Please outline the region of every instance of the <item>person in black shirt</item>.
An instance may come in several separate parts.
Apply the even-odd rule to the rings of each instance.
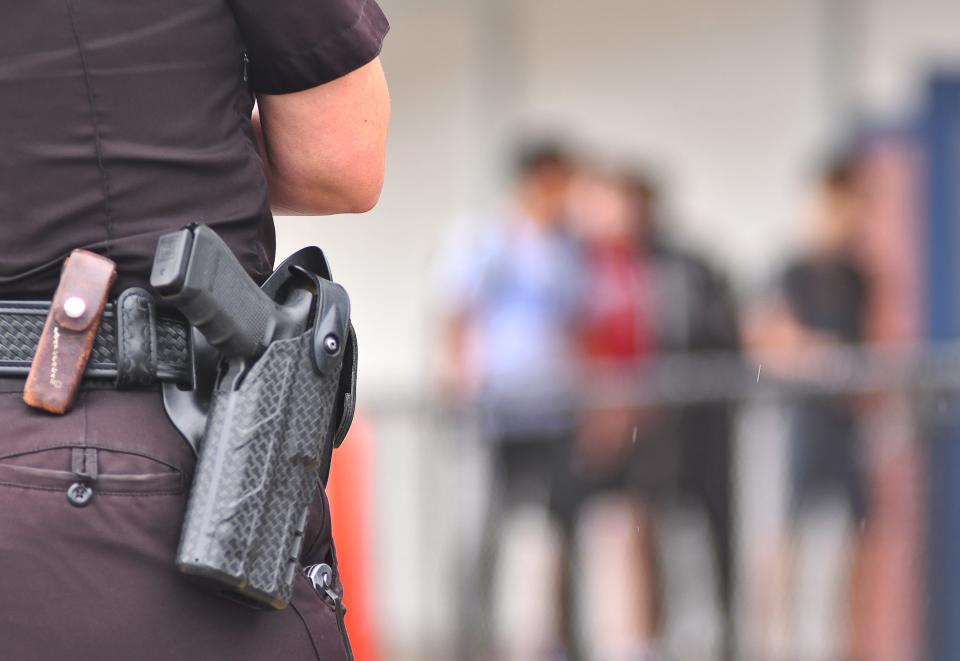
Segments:
[[[274,265],[274,227],[271,207],[312,215],[364,211],[376,202],[382,184],[389,101],[379,55],[388,22],[374,0],[40,0],[4,4],[0,32],[0,223],[0,298],[51,300],[65,255],[82,247],[112,259],[119,269],[112,296],[132,286],[147,287],[158,236],[193,222],[207,223],[225,239],[252,278],[262,282]],[[15,660],[257,661],[267,659],[335,661],[352,657],[337,611],[315,591],[307,576],[298,576],[290,606],[280,612],[258,612],[197,589],[176,572],[173,564],[195,461],[193,452],[166,419],[157,387],[121,391],[85,380],[73,410],[58,417],[27,408],[21,400],[23,379],[2,378],[0,386],[0,658]],[[320,482],[298,560],[304,565],[328,563],[336,570],[328,508]],[[68,489],[81,476],[92,483],[92,498],[68,501]]]
[[[790,315],[811,344],[854,344],[862,342],[869,298],[869,281],[855,250],[856,231],[860,212],[852,168],[847,162],[833,166],[824,176],[819,241],[813,251],[797,260],[787,268],[782,279],[783,297]],[[839,493],[856,521],[861,522],[867,515],[867,498],[862,454],[853,403],[846,398],[830,396],[809,396],[796,401],[792,433],[792,505],[797,513],[823,493]]]
[[[802,394],[786,402],[789,463],[788,535],[781,553],[772,560],[773,575],[757,576],[766,591],[788,590],[786,594],[768,594],[766,613],[778,613],[782,604],[791,603],[790,611],[771,616],[790,618],[789,652],[798,658],[849,658],[850,628],[862,542],[859,533],[870,511],[865,447],[862,442],[857,398],[829,393]],[[810,248],[786,267],[779,281],[778,301],[749,324],[750,343],[763,375],[777,375],[790,380],[809,370],[809,357],[823,350],[842,349],[865,341],[870,302],[870,281],[857,250],[865,211],[854,159],[844,158],[825,168],[818,182],[813,216],[814,242]],[[768,649],[760,655],[778,654]]]

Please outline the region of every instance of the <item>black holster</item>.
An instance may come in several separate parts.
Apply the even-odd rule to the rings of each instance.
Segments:
[[[217,591],[253,607],[283,609],[290,601],[308,514],[319,481],[326,483],[334,447],[342,442],[352,421],[355,403],[357,354],[356,339],[350,320],[350,301],[342,287],[331,281],[326,261],[319,248],[306,248],[285,261],[261,287],[273,300],[282,301],[295,285],[302,292],[305,282],[313,296],[309,322],[303,334],[272,342],[254,363],[220,357],[194,332],[195,390],[186,392],[165,384],[164,400],[168,415],[199,453],[176,561],[178,569]]]

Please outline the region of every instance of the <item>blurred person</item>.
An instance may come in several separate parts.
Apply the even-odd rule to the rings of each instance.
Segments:
[[[655,181],[637,171],[594,170],[579,177],[571,194],[571,216],[583,246],[585,295],[580,316],[582,375],[586,401],[579,431],[558,471],[553,505],[572,543],[572,607],[568,617],[585,659],[636,659],[655,654],[657,646],[670,653],[706,659],[721,652],[723,622],[718,613],[729,582],[729,414],[713,405],[677,410],[635,407],[621,397],[642,376],[645,362],[663,352],[732,348],[737,338],[735,310],[724,282],[698,257],[668,245],[655,224],[659,201]],[[604,556],[603,564],[590,561]]]
[[[574,163],[562,147],[552,142],[522,147],[516,165],[516,182],[509,199],[498,212],[479,219],[474,236],[455,236],[441,267],[444,313],[441,332],[440,379],[443,396],[476,405],[492,457],[494,482],[483,536],[477,589],[492,611],[505,617],[482,616],[492,627],[497,659],[541,659],[554,652],[558,644],[552,596],[532,587],[532,582],[551,587],[557,581],[532,579],[549,565],[557,544],[550,541],[552,526],[545,513],[554,453],[558,444],[571,433],[575,416],[572,330],[580,294],[580,276],[577,252],[564,226],[564,206]],[[526,553],[531,544],[541,546],[543,553]],[[532,541],[517,544],[518,536]]]
[[[568,539],[569,567],[567,628],[572,650],[585,659],[623,660],[644,659],[653,651],[657,617],[655,612],[656,588],[651,514],[645,503],[650,490],[662,489],[672,472],[673,448],[663,442],[656,411],[639,410],[629,402],[618,402],[615,393],[628,391],[638,369],[657,349],[655,289],[651,264],[641,242],[643,217],[632,213],[629,197],[616,172],[593,168],[580,173],[571,190],[570,215],[583,249],[583,286],[585,293],[578,321],[580,370],[585,402],[577,434],[570,441],[555,478],[553,506]]]
[[[787,625],[787,640],[781,642],[791,659],[851,658],[853,653],[851,631],[861,531],[869,511],[867,475],[856,401],[844,396],[807,394],[790,403],[789,456],[790,493],[788,542],[772,570],[777,575],[771,582],[786,594],[766,596],[782,603]],[[778,300],[755,316],[751,323],[751,345],[764,368],[787,378],[800,372],[803,356],[816,349],[854,345],[863,341],[870,294],[869,278],[858,254],[858,238],[865,210],[853,159],[846,156],[829,164],[820,175],[809,220],[813,229],[811,247],[785,269],[780,281]]]
[[[734,578],[732,493],[733,425],[737,404],[725,401],[674,404],[669,411],[669,432],[677,448],[674,483],[657,520],[657,537],[661,558],[661,635],[666,653],[680,658],[732,657],[734,637],[732,631]],[[657,328],[661,354],[683,354],[693,361],[703,354],[738,355],[741,345],[737,303],[726,275],[698,253],[669,238],[665,230],[660,188],[646,172],[629,169],[624,181],[636,215],[644,219],[640,238],[655,268],[658,297],[662,307]]]

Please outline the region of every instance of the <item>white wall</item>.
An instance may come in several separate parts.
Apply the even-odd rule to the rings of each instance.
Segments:
[[[673,193],[676,228],[742,277],[754,276],[776,262],[790,238],[803,183],[797,171],[818,150],[827,126],[823,113],[820,49],[820,9],[817,3],[762,0],[665,2],[661,0],[598,0],[588,3],[557,3],[552,0],[525,0],[528,45],[525,93],[520,104],[523,117],[544,118],[571,128],[614,152],[637,155],[664,170]]]
[[[881,120],[894,120],[916,109],[922,93],[922,83],[928,72],[934,69],[951,69],[956,72],[960,66],[960,3],[955,0],[860,0],[862,21],[859,44],[857,91],[867,110]]]

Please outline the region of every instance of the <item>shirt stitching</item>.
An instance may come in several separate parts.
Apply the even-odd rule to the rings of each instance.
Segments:
[[[111,242],[113,234],[114,217],[111,209],[110,202],[111,197],[109,179],[104,163],[101,127],[96,95],[88,65],[86,52],[78,30],[74,3],[70,0],[65,0],[68,13],[71,31],[76,44],[81,64],[94,133],[94,143],[97,165],[99,171],[103,198],[103,210],[106,222],[105,227],[106,238],[105,243],[105,253],[109,257],[111,250]]]

